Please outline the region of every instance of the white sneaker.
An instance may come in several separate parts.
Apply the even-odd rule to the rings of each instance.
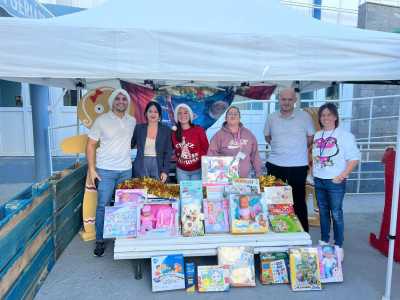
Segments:
[[[337,252],[338,260],[339,258],[342,263],[344,259],[344,251],[342,247],[337,246]]]
[[[318,245],[322,247],[323,246],[325,246],[330,245],[330,244],[321,240],[319,240],[318,243]]]

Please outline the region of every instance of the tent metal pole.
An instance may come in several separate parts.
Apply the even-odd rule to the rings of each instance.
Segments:
[[[396,233],[397,219],[397,215],[399,200],[400,176],[400,121],[400,116],[398,122],[397,135],[396,150],[395,165],[394,176],[392,200],[391,213],[390,227],[389,236],[389,247],[387,268],[386,281],[385,294],[382,298],[382,300],[390,300],[391,294],[392,273],[393,269],[393,262],[395,241]],[[400,115],[400,103],[399,105],[399,117]]]

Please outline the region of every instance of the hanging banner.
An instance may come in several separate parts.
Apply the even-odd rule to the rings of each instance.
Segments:
[[[134,115],[138,123],[143,123],[146,121],[144,117],[144,110],[148,102],[155,101],[159,103],[162,109],[162,122],[170,126],[174,125],[174,110],[177,105],[184,103],[190,106],[194,115],[193,123],[206,129],[213,125],[226,110],[232,102],[235,95],[232,88],[187,87],[168,87],[162,88],[157,91],[131,83],[121,81],[121,87],[128,91],[132,99],[134,110]]]

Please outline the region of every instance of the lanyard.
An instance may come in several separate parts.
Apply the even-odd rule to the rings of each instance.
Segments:
[[[321,158],[324,151],[329,140],[332,136],[335,131],[336,128],[335,128],[328,137],[324,140],[324,135],[325,131],[322,132],[321,142],[320,151],[320,155],[319,155]]]

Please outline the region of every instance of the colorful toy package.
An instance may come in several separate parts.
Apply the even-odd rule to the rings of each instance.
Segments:
[[[270,204],[269,203],[268,208],[269,215],[293,215],[295,214],[293,205],[291,204]]]
[[[138,210],[137,206],[131,205],[126,205],[122,206],[105,206],[104,226],[103,237],[106,238],[137,237],[137,226]]]
[[[271,252],[269,253],[260,253],[260,263],[261,267],[260,272],[260,280],[262,284],[285,284],[289,283],[288,268],[289,261],[289,257],[287,252]]]
[[[144,189],[117,189],[115,193],[115,206],[119,205],[132,204],[137,206],[141,203],[146,201],[147,197],[147,191]]]
[[[229,282],[231,286],[238,287],[250,287],[256,285],[255,279],[254,256],[254,250],[250,247],[239,246],[237,247],[218,247],[218,264],[224,266],[229,266]]]
[[[292,204],[293,206],[293,199],[292,190],[291,186],[287,185],[283,186],[278,186],[264,187],[264,191],[263,195],[265,200],[267,204]]]
[[[269,220],[271,224],[271,230],[276,233],[289,233],[302,232],[304,231],[300,222],[296,215],[269,215]]]
[[[225,187],[229,184],[225,183],[221,184],[215,183],[213,184],[206,184],[206,193],[207,197],[205,198],[212,200],[219,200],[225,198],[226,198]]]
[[[302,226],[298,218],[295,214],[294,210],[293,205],[289,204],[269,204],[268,207],[269,215],[269,219],[271,226],[272,231],[278,233],[298,232],[302,232],[303,230]]]
[[[319,261],[317,248],[294,248],[290,250],[290,274],[292,290],[294,291],[311,290],[321,290],[321,285],[319,265]]]
[[[227,192],[231,193],[242,194],[259,194],[260,192],[260,188],[259,179],[243,178],[236,178],[232,180],[232,184],[231,185],[227,187]]]
[[[152,280],[152,292],[171,290],[180,289],[185,289],[185,278],[183,268],[184,260],[182,255],[168,255],[166,256],[156,256],[151,258]]]
[[[139,209],[138,226],[137,224],[138,231],[138,235],[143,236],[152,236],[150,237],[159,236],[157,237],[166,236],[175,236],[179,234],[179,202],[175,199],[165,199],[161,198],[159,199],[149,199],[145,202],[140,205],[138,211]]]
[[[229,203],[228,199],[222,199],[217,200],[205,199],[203,201],[204,215],[204,219],[205,229],[206,233],[222,233],[229,232]]]
[[[230,286],[229,283],[229,276],[228,278],[229,271],[228,267],[220,266],[198,266],[197,270],[198,280],[198,292],[211,292],[228,291]]]
[[[189,292],[195,292],[196,288],[197,277],[196,274],[196,264],[193,262],[189,262],[191,263],[185,263],[185,281],[186,291]]]
[[[233,178],[239,178],[238,172],[239,166],[239,159],[232,157],[220,156],[216,157],[208,156],[202,156],[202,177],[203,183],[230,183]]]
[[[241,195],[237,194],[230,194],[230,216],[231,232],[234,234],[263,233],[268,232],[268,227],[267,210],[263,200],[260,194],[245,194]]]
[[[323,283],[339,282],[343,282],[343,275],[341,261],[338,257],[338,246],[328,245],[320,246],[318,248],[319,261],[321,281]]]
[[[181,211],[182,233],[183,236],[200,236],[204,235],[204,226],[203,221],[204,217],[202,213],[202,204],[203,200],[202,183],[200,180],[196,180],[192,181],[183,181],[180,183]]]

